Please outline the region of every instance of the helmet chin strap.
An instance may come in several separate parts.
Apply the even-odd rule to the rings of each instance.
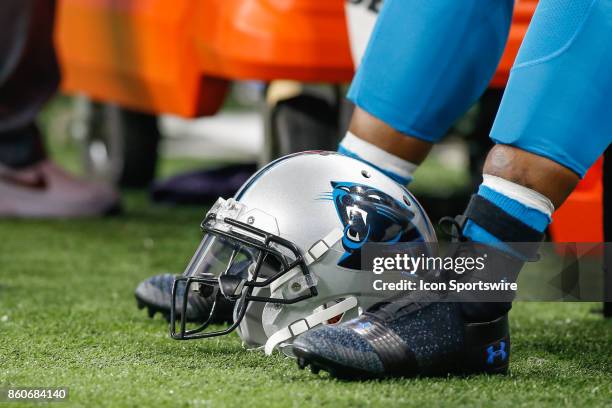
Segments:
[[[314,313],[293,323],[270,336],[265,345],[264,350],[266,355],[271,355],[275,347],[284,342],[298,335],[354,308],[358,306],[358,300],[354,297],[348,297],[342,301],[327,308]]]
[[[357,307],[358,303],[356,297],[350,297],[328,308],[315,312],[305,318],[296,321],[270,336],[264,347],[265,354],[270,355],[276,346],[312,328],[346,312],[351,309]],[[318,260],[338,242],[342,238],[343,232],[342,228],[334,228],[322,239],[318,241],[309,249],[305,255],[306,264],[310,265]],[[271,293],[296,276],[299,272],[295,271],[286,275],[286,276],[271,284]]]
[[[329,232],[326,236],[312,245],[308,251],[304,254],[304,258],[306,265],[310,266],[318,260],[330,250],[343,236],[343,228],[335,228]],[[284,285],[289,281],[302,273],[298,270],[293,270],[271,283],[270,288],[271,293],[275,293],[277,289]]]
[[[305,255],[305,259],[307,266],[315,262],[320,258],[339,241],[342,237],[344,232],[342,228],[334,228],[324,237],[311,246]]]

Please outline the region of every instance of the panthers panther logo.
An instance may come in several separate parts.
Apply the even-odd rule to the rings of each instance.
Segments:
[[[354,269],[360,269],[361,259],[361,249],[365,243],[370,242],[392,243],[417,241],[421,238],[416,228],[411,221],[415,215],[406,204],[395,199],[389,195],[374,188],[364,185],[345,182],[331,182],[333,190],[331,193],[325,193],[324,199],[333,200],[336,210],[344,228],[342,243],[345,252],[337,265]]]

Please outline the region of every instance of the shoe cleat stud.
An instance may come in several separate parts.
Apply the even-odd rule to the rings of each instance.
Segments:
[[[298,358],[297,362],[298,364],[299,369],[303,370],[306,366],[307,364],[304,358]]]

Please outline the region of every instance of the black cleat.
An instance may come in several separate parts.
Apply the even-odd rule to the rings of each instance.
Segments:
[[[451,374],[503,374],[507,373],[510,354],[510,343],[507,314],[493,321],[481,323],[470,323],[464,320],[459,304],[442,302],[426,304],[407,304],[404,308],[392,303],[387,303],[387,308],[393,308],[393,317],[388,317],[384,310],[386,306],[381,307],[382,312],[368,312],[356,319],[337,326],[321,326],[299,336],[294,343],[293,352],[297,356],[300,369],[309,366],[314,374],[322,370],[339,379],[358,380],[393,377],[433,376]]]
[[[163,274],[154,276],[145,280],[138,285],[135,291],[135,295],[138,309],[142,309],[146,307],[149,317],[153,318],[158,311],[167,321],[170,321],[170,316],[172,287],[174,280],[174,276],[170,274]],[[187,314],[187,321],[192,322],[203,322],[208,318],[213,302],[211,298],[205,298],[194,292],[188,297]],[[233,302],[229,302],[224,297],[217,306],[217,310],[215,314],[216,318],[212,323],[219,324],[232,322]],[[177,298],[182,300],[182,294]],[[179,286],[178,291],[182,290]],[[176,310],[180,310],[179,306]]]
[[[507,374],[510,357],[510,338],[507,314],[514,298],[513,291],[490,291],[469,293],[451,298],[448,292],[432,292],[423,294],[405,293],[399,298],[375,305],[359,318],[335,326],[325,325],[312,329],[297,337],[292,346],[300,367],[310,366],[313,373],[323,370],[340,379],[361,379],[393,377],[429,376],[453,374]],[[450,224],[453,240],[449,254],[450,258],[486,259],[486,267],[460,271],[433,271],[423,277],[434,282],[448,282],[454,279],[464,283],[515,282],[525,261],[537,261],[537,245],[511,244],[518,242],[541,242],[543,234],[511,216],[482,197],[474,195],[463,216],[443,219]],[[473,242],[462,233],[469,219],[503,241],[502,245],[489,245]]]
[[[305,358],[299,357],[301,358],[297,358],[298,368],[302,370],[307,366],[307,363]]]

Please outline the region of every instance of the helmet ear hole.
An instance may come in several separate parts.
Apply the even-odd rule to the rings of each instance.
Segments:
[[[325,324],[332,325],[333,325],[337,324],[341,322],[345,314],[346,313],[341,313],[325,321]],[[345,298],[339,298],[332,301],[326,303],[322,308],[326,309],[345,300]]]
[[[370,178],[371,176],[371,174],[366,170],[362,170],[361,172],[362,176],[366,178]]]
[[[340,314],[326,321],[327,324],[330,325],[338,324],[341,321],[344,314]]]

